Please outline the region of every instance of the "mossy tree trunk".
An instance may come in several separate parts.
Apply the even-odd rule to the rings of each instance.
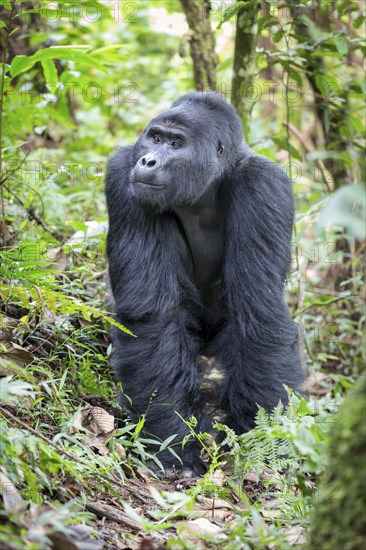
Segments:
[[[196,90],[200,91],[209,90],[216,90],[216,73],[217,57],[215,51],[215,39],[211,28],[209,15],[210,5],[208,1],[204,0],[179,0],[185,14],[190,31],[189,44],[190,42],[190,51],[193,62],[194,81]]]
[[[310,550],[359,550],[365,547],[366,541],[366,374],[364,374],[344,402],[336,418],[330,434],[329,455],[329,466],[321,484],[320,498],[315,507],[310,536]]]
[[[328,74],[324,59],[320,56],[305,55],[303,68],[314,94],[315,112],[321,126],[326,150],[341,153],[347,149],[347,138],[340,133],[340,129],[344,123],[346,113],[349,109],[349,102],[347,85],[341,90]],[[316,4],[307,6],[303,5],[300,9],[296,1],[289,4],[297,41],[307,47],[312,46],[314,49],[323,28],[328,31],[330,23],[325,16],[319,23],[320,29],[314,26],[318,13],[318,8]],[[331,174],[336,189],[347,182],[347,171],[344,162],[335,158],[325,159],[325,165]]]
[[[255,57],[258,34],[258,25],[257,20],[260,9],[260,2],[253,0],[247,0],[246,4],[238,9],[237,17],[232,84],[231,101],[236,108],[243,124],[245,137],[247,138],[249,134],[251,112],[253,105],[252,97],[253,93],[252,87],[255,71]]]

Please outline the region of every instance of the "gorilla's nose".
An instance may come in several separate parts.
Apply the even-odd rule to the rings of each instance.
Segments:
[[[144,182],[149,184],[153,184],[158,171],[159,165],[158,159],[154,153],[148,153],[140,158],[137,162],[134,171],[134,180],[138,182]]]
[[[155,157],[156,156],[150,153],[140,158],[138,162],[138,165],[146,168],[151,168],[155,166],[157,162]]]

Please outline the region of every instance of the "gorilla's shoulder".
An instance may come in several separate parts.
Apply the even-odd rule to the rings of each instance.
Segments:
[[[128,147],[123,147],[116,150],[109,158],[107,162],[106,177],[106,186],[107,192],[112,192],[118,188],[120,190],[128,185],[129,175],[133,165],[133,160],[132,156],[133,150],[133,146]]]
[[[128,146],[126,147],[121,147],[116,150],[108,159],[107,164],[107,171],[124,168],[133,162],[132,156],[133,150],[133,146]]]
[[[244,179],[248,185],[253,185],[257,187],[263,186],[287,190],[291,189],[291,182],[286,173],[283,167],[282,167],[268,158],[251,151],[251,153],[242,159],[237,166],[237,171],[236,176],[240,179]]]

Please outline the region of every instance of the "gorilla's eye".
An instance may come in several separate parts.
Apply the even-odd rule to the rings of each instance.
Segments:
[[[171,144],[171,146],[173,149],[177,149],[181,146],[179,142],[175,141]]]
[[[153,141],[156,143],[160,142],[160,138],[157,134],[153,136]]]

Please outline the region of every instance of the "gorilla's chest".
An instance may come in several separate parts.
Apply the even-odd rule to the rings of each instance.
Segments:
[[[205,217],[194,216],[186,220],[177,219],[177,245],[185,270],[194,283],[201,291],[204,296],[208,287],[215,285],[220,281],[222,273],[221,272],[224,250],[224,226],[221,219],[215,221],[215,223],[205,223]]]

